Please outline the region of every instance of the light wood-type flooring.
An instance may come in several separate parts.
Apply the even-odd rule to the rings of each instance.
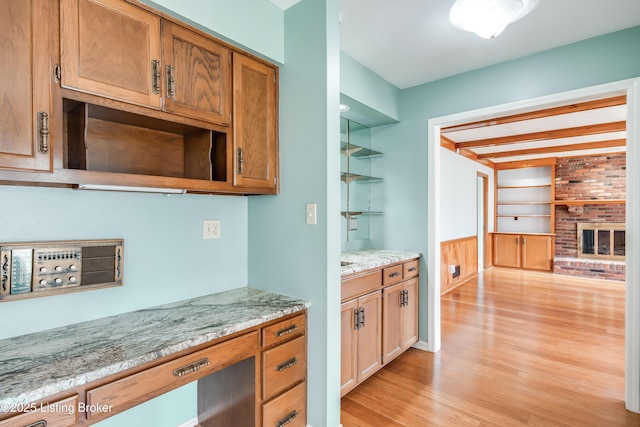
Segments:
[[[437,355],[412,348],[341,399],[341,421],[344,427],[369,426],[391,427],[398,426],[581,426],[640,426],[640,415],[625,411],[624,402],[624,282],[579,280],[557,275],[490,268],[478,278],[442,296],[442,349]]]

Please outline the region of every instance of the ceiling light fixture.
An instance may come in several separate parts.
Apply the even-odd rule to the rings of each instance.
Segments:
[[[522,0],[456,0],[450,11],[449,17],[452,24],[462,30],[476,33],[479,36],[486,39],[494,38],[501,34],[508,25],[519,17],[523,11],[524,5]]]
[[[342,102],[339,107],[341,113],[348,111],[350,108],[350,106],[346,104],[342,104]]]

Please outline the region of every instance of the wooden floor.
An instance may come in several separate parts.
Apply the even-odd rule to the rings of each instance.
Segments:
[[[640,426],[640,415],[626,411],[624,405],[624,283],[610,281],[580,280],[543,273],[524,273],[513,270],[490,269],[478,278],[442,296],[442,350],[436,354],[411,349],[341,399],[341,421],[344,427],[369,426],[581,426]]]

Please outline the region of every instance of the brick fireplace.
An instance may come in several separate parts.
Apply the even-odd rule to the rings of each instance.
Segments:
[[[625,261],[621,260],[582,258],[578,258],[578,223],[625,223],[625,208],[626,190],[625,186],[626,170],[626,157],[624,153],[597,156],[562,158],[558,158],[556,166],[556,200],[566,201],[567,205],[557,204],[555,208],[555,230],[556,234],[555,245],[554,273],[617,280],[625,280]]]

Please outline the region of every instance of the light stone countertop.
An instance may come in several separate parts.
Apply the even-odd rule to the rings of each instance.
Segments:
[[[293,313],[304,311],[310,304],[302,300],[252,288],[241,288],[232,290],[53,329],[21,336],[0,340],[0,409],[36,401],[110,375],[118,373],[184,350]]]
[[[417,258],[420,258],[421,254],[417,252],[409,252],[389,250],[363,249],[351,251],[342,252],[341,257],[341,263],[346,265],[341,265],[341,275],[343,276],[374,268],[379,267],[383,267],[394,263],[406,261]]]

